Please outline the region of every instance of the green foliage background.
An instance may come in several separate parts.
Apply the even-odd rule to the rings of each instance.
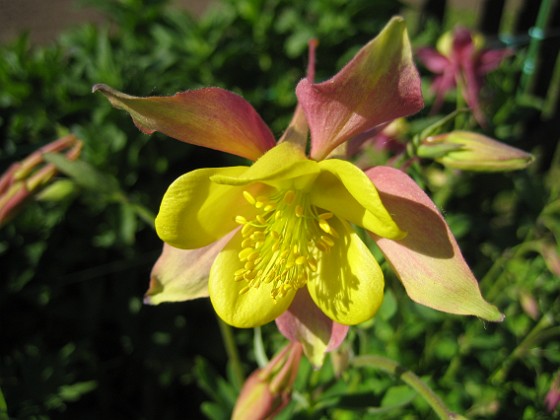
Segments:
[[[111,26],[86,26],[63,34],[55,44],[33,48],[25,36],[0,48],[0,170],[65,133],[72,132],[85,141],[82,157],[92,170],[80,179],[73,179],[73,190],[59,200],[34,202],[0,231],[0,384],[10,418],[131,418],[228,417],[240,388],[231,375],[217,322],[208,300],[151,307],[141,304],[152,266],[162,247],[147,220],[156,210],[166,188],[178,175],[198,167],[232,164],[234,158],[158,136],[141,135],[125,113],[114,110],[102,96],[90,94],[93,83],[105,83],[132,95],[164,95],[202,86],[219,86],[238,92],[251,102],[278,136],[286,126],[295,105],[294,86],[304,74],[308,38],[319,38],[317,79],[322,80],[334,74],[362,44],[370,40],[401,7],[397,1],[353,1],[221,0],[216,10],[196,20],[158,1],[106,0],[94,3],[105,11]],[[549,418],[543,402],[554,376],[560,369],[558,252],[560,225],[558,128],[549,122],[558,115],[542,116],[542,101],[529,96],[512,100],[525,52],[521,47],[515,58],[490,76],[488,89],[494,99],[486,110],[491,117],[489,134],[537,154],[538,161],[527,171],[508,174],[457,174],[433,164],[416,165],[411,171],[444,211],[481,286],[484,296],[507,315],[505,323],[495,324],[440,313],[412,304],[387,266],[387,297],[376,318],[352,330],[342,349],[346,353],[386,355],[422,376],[452,409],[474,418]],[[429,407],[397,378],[375,370],[347,369],[337,378],[330,362],[317,372],[304,363],[296,384],[296,395],[283,418],[433,418]],[[252,330],[234,331],[246,374],[256,368]],[[414,31],[414,45],[433,43],[443,28],[431,23]],[[272,354],[284,340],[271,324],[262,330],[267,353]],[[538,308],[535,316],[526,309],[531,302]],[[416,118],[419,125],[429,112],[425,110]]]

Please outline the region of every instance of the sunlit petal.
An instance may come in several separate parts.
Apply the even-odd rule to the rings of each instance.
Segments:
[[[177,248],[192,249],[200,248],[216,241],[238,226],[234,219],[236,214],[251,214],[255,210],[243,197],[243,191],[248,189],[257,194],[258,185],[247,187],[236,187],[216,184],[210,181],[210,177],[217,174],[232,176],[244,173],[247,167],[228,167],[226,168],[209,168],[196,170],[181,176],[171,184],[164,196],[155,223],[158,236],[165,242]],[[235,214],[232,209],[236,210]]]
[[[384,206],[374,185],[364,172],[349,162],[335,159],[330,159],[318,163],[322,172],[315,182],[311,195],[313,203],[317,206],[333,213],[343,219],[348,220],[355,224],[359,225],[380,236],[392,238],[402,238],[405,234],[394,221]]]
[[[401,171],[387,167],[376,167],[366,172],[377,187],[383,202],[396,221],[408,234],[404,239],[397,241],[373,236],[377,244],[393,267],[411,299],[426,306],[446,312],[464,315],[474,315],[492,321],[501,321],[503,316],[496,307],[485,301],[481,295],[477,281],[465,261],[454,237],[446,223],[434,204],[409,176]]]
[[[377,125],[397,118],[415,113],[423,107],[420,79],[412,60],[411,50],[404,20],[399,17],[394,17],[376,38],[362,48],[350,62],[337,74],[331,79],[316,85],[307,79],[301,80],[296,89],[297,97],[305,112],[311,133],[311,157],[316,160],[322,160],[336,147],[352,137]]]
[[[290,306],[296,291],[288,290],[284,296],[273,299],[271,295],[272,283],[261,283],[258,288],[249,286],[249,290],[243,291],[248,287],[246,281],[234,281],[235,273],[244,266],[238,255],[241,249],[242,235],[238,232],[219,254],[211,268],[208,287],[212,304],[217,313],[224,321],[233,326],[241,328],[248,328],[258,326],[272,321],[284,312]]]
[[[331,319],[341,324],[348,325],[354,325],[369,319],[375,314],[382,301],[384,284],[383,273],[370,251],[348,224],[342,221],[333,220],[331,224],[340,233],[334,245],[330,250],[319,262],[318,272],[316,277],[308,283],[308,289],[313,300],[322,311]]]
[[[250,104],[238,95],[220,88],[205,88],[178,93],[172,96],[150,97],[135,97],[115,90],[106,85],[98,84],[93,87],[94,92],[99,91],[104,94],[114,107],[127,111],[132,117],[134,122],[140,130],[147,134],[157,131],[187,143],[218,150],[255,160],[275,145],[274,138],[268,127]]]
[[[298,188],[310,183],[316,176],[319,172],[318,163],[307,159],[303,151],[296,145],[288,143],[280,143],[260,158],[243,173],[230,175],[224,173],[220,173],[212,176],[212,181],[216,183],[238,186],[258,182],[264,183],[275,188],[280,189],[287,185]],[[295,182],[296,178],[301,178],[298,182],[303,185],[299,186]]]

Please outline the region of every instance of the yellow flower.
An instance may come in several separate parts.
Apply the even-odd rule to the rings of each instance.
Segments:
[[[253,327],[275,320],[281,332],[290,340],[300,342],[311,363],[320,367],[326,353],[340,345],[350,326],[373,317],[382,301],[384,282],[380,267],[353,227],[364,228],[383,252],[414,301],[450,313],[476,315],[496,322],[504,317],[482,298],[476,281],[465,262],[447,224],[431,200],[405,173],[382,165],[364,172],[347,161],[333,158],[333,152],[350,139],[375,131],[381,124],[415,113],[423,107],[420,79],[412,61],[411,50],[403,19],[394,17],[375,39],[362,48],[338,74],[323,83],[313,83],[313,52],[307,77],[296,86],[298,104],[292,122],[278,143],[256,111],[240,96],[216,87],[183,92],[167,97],[133,97],[99,84],[93,88],[104,93],[115,107],[128,111],[139,128],[149,134],[158,131],[185,142],[217,149],[255,161],[251,166],[197,169],[178,178],[165,193],[156,222],[157,233],[165,243],[163,253],[153,269],[146,302],[180,301],[209,296],[218,315],[232,326]]]
[[[382,300],[383,276],[378,264],[350,225],[355,224],[383,237],[397,239],[404,236],[384,207],[374,186],[364,173],[349,162],[333,159],[318,162],[307,159],[301,150],[290,143],[284,142],[271,149],[250,167],[232,167],[195,170],[178,178],[166,192],[156,222],[157,234],[167,243],[177,248],[190,249],[199,248],[215,241],[237,227],[238,231],[218,255],[210,271],[208,287],[212,303],[219,316],[232,325],[240,327],[257,326],[273,320],[287,309],[300,288],[307,287],[313,300],[329,318],[346,325],[359,323],[372,317]]]

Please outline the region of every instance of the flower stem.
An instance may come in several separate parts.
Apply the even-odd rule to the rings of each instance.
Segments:
[[[245,378],[239,355],[232,331],[232,328],[217,316],[218,323],[224,344],[225,349],[228,356],[230,366],[233,377],[234,384],[240,389],[244,382]]]
[[[411,371],[406,369],[393,360],[381,356],[373,355],[356,356],[351,363],[356,367],[370,367],[382,370],[386,372],[397,376],[422,396],[435,412],[440,419],[459,419],[463,417],[452,412],[424,381]]]

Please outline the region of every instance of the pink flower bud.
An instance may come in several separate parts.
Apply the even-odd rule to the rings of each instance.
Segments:
[[[14,163],[0,178],[0,227],[12,219],[28,200],[32,198],[40,192],[52,179],[56,175],[57,171],[56,167],[52,164],[45,163],[43,157],[44,153],[65,152],[67,158],[73,160],[77,159],[81,151],[82,142],[73,135],[67,135],[38,149],[22,161],[18,163]]]
[[[293,385],[297,374],[302,353],[302,345],[296,342],[291,342],[286,346],[264,368],[255,370],[245,383],[233,411],[232,419],[264,419],[269,418],[277,414],[289,403]]]
[[[560,403],[560,374],[558,374],[555,379],[552,383],[548,393],[545,398],[545,401],[548,411],[551,412],[555,411]]]

